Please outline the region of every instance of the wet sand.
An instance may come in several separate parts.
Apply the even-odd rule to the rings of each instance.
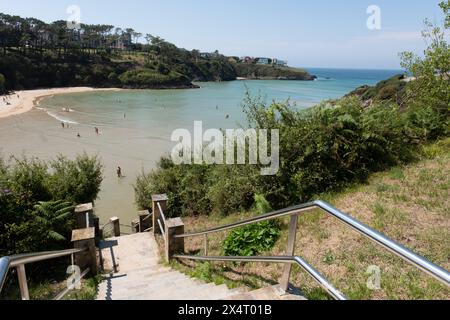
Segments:
[[[0,118],[4,118],[24,113],[29,111],[39,104],[40,101],[47,97],[62,94],[83,92],[96,91],[116,91],[121,90],[116,88],[108,89],[99,89],[88,87],[71,87],[69,88],[64,88],[44,89],[34,90],[16,91],[11,94],[0,96]]]

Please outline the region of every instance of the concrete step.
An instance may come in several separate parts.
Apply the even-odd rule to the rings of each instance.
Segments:
[[[251,292],[243,288],[229,289],[225,284],[217,285],[196,279],[174,270],[159,263],[160,259],[156,242],[150,232],[111,239],[103,244],[102,255],[110,264],[113,260],[118,264],[119,272],[115,274],[105,275],[105,280],[98,285],[98,300],[302,300],[300,296],[282,294],[279,287],[270,287]],[[113,245],[113,255],[111,255],[111,245]]]

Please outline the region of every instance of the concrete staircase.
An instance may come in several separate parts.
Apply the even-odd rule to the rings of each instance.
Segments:
[[[199,280],[190,278],[184,274],[159,264],[159,259],[157,244],[151,233],[141,233],[132,235],[109,239],[100,243],[100,259],[103,263],[106,274],[105,279],[99,286],[97,300],[292,300],[294,296],[285,294],[275,287],[271,287],[252,292],[247,292],[243,289],[229,290],[226,285],[207,284]]]

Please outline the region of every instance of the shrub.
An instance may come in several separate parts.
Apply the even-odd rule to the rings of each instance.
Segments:
[[[211,168],[209,180],[210,185],[206,191],[209,199],[214,210],[225,215],[251,208],[254,202],[254,196],[259,190],[258,185],[259,173],[254,166],[235,166],[222,165]]]
[[[223,246],[225,255],[230,256],[254,256],[272,249],[275,244],[278,240],[281,233],[281,230],[278,224],[274,221],[266,221],[256,224],[252,224],[242,228],[232,231],[225,240]],[[273,210],[267,200],[261,195],[255,195],[255,207],[258,214],[265,214]]]
[[[129,86],[141,88],[163,87],[168,86],[186,85],[190,85],[190,80],[185,76],[176,72],[169,72],[165,74],[160,73],[157,71],[149,69],[144,69],[140,70],[134,70],[128,71],[119,76],[119,79],[124,86]]]
[[[280,234],[280,228],[272,221],[267,221],[256,224],[254,224],[232,231],[223,243],[224,254],[227,256],[254,256],[272,249],[279,238]]]
[[[64,199],[76,204],[93,202],[97,197],[100,191],[100,187],[103,179],[102,173],[103,167],[97,157],[90,157],[86,154],[79,156],[73,161],[62,156],[58,156],[57,160],[51,162],[51,168],[53,169],[53,173],[50,179],[50,189],[53,199]]]
[[[68,212],[70,206],[95,200],[99,191],[102,179],[101,174],[101,166],[96,157],[90,158],[85,154],[72,161],[62,157],[49,163],[34,159],[21,159],[13,158],[8,163],[0,158],[0,256],[69,247],[69,243],[61,238],[69,236],[68,232],[71,228],[71,221]]]

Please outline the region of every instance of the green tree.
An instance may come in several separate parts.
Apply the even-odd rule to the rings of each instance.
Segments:
[[[58,201],[40,202],[34,206],[33,216],[35,220],[41,227],[44,232],[41,236],[52,241],[67,241],[67,236],[73,226],[73,213],[74,207],[71,203],[60,200]]]
[[[425,29],[422,33],[425,41],[429,44],[424,53],[425,56],[421,57],[411,52],[401,52],[402,66],[411,73],[415,80],[410,82],[408,93],[408,100],[411,105],[418,107],[430,107],[442,114],[448,117],[450,114],[450,84],[449,80],[450,74],[450,49],[447,40],[447,34],[450,29],[450,0],[439,3],[445,15],[445,20],[442,26],[436,25],[425,19]]]
[[[54,199],[63,199],[78,204],[83,203],[87,203],[95,201],[100,191],[100,187],[103,180],[103,166],[100,162],[97,157],[90,157],[86,154],[83,154],[72,161],[63,156],[59,156],[57,160],[51,163],[51,167],[54,172],[50,179],[50,187],[51,193]]]

